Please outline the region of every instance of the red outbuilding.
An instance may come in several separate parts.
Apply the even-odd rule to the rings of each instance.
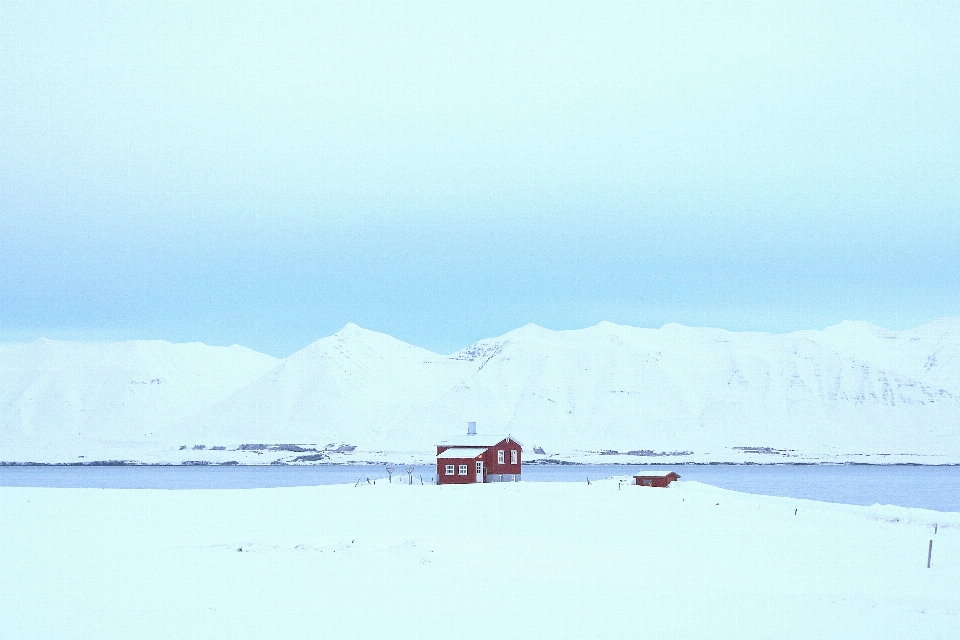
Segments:
[[[521,479],[522,445],[510,436],[485,436],[476,434],[475,423],[470,422],[467,435],[438,443],[437,448],[437,476],[439,484],[464,484],[494,482],[517,481]]]
[[[667,487],[671,482],[681,478],[678,474],[674,472],[665,473],[661,472],[650,472],[648,473],[635,475],[635,484],[640,486]]]

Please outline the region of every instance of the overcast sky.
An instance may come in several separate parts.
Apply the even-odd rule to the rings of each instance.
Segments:
[[[780,332],[856,319],[898,330],[960,310],[960,3],[634,3],[239,3],[0,3],[0,340],[153,338],[249,346],[282,357],[351,322],[444,353],[531,322],[554,329],[579,328],[604,320],[654,328],[667,322]]]

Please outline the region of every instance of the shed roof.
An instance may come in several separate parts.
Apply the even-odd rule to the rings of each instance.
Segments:
[[[679,478],[680,476],[676,472],[670,471],[654,470],[656,471],[646,471],[635,474],[633,474],[633,477],[654,478],[666,477],[672,474]]]
[[[488,448],[496,445],[503,441],[508,439],[522,447],[522,444],[508,434],[504,435],[468,435],[464,434],[450,439],[438,442],[438,446],[480,447]]]
[[[484,453],[489,448],[485,447],[454,447],[446,450],[437,456],[438,459],[459,459],[474,458]]]

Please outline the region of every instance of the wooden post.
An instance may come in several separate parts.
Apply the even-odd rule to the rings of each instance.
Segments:
[[[932,538],[929,542],[928,551],[927,566],[928,570],[931,566],[932,546]]]

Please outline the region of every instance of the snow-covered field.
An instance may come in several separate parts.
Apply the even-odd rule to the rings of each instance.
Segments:
[[[619,485],[617,478],[588,484],[528,483],[462,486],[388,484],[383,478],[372,484],[273,489],[169,491],[0,488],[0,637],[5,638],[535,638],[957,638],[960,627],[960,514],[883,506],[859,507],[735,493],[693,482],[678,482],[666,490]],[[932,567],[926,567],[929,540],[933,540]]]

